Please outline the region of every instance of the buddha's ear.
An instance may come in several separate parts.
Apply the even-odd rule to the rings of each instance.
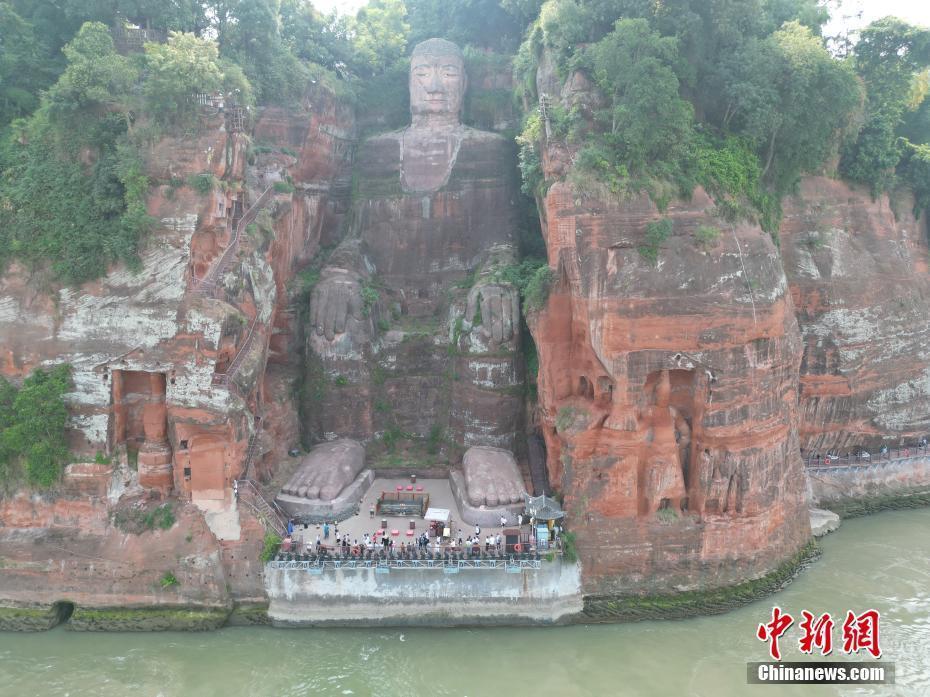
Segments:
[[[460,118],[464,116],[465,106],[465,97],[467,93],[468,87],[468,75],[464,67],[464,61],[463,66],[462,72],[463,76],[463,88],[461,101],[460,108]]]

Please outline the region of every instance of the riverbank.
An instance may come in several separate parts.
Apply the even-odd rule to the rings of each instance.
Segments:
[[[774,602],[797,619],[802,609],[842,617],[850,609],[858,612],[873,607],[881,613],[883,659],[896,663],[896,685],[888,688],[861,686],[856,693],[878,697],[924,697],[930,693],[930,623],[930,536],[930,509],[883,513],[849,521],[822,541],[823,557],[777,594],[724,614],[678,622],[611,623],[540,628],[399,629],[342,628],[279,630],[264,627],[224,628],[212,633],[75,633],[59,628],[35,634],[0,633],[0,681],[6,694],[36,697],[124,697],[130,693],[171,697],[339,695],[345,694],[399,697],[438,695],[564,697],[568,695],[692,695],[696,697],[745,697],[747,662],[767,660],[767,647],[754,636],[759,623],[769,620]],[[807,686],[771,685],[758,691],[768,697],[803,697],[814,692]],[[781,645],[785,661],[802,660],[797,648],[798,630],[793,625]],[[822,697],[848,697],[852,689],[826,685],[815,690]]]

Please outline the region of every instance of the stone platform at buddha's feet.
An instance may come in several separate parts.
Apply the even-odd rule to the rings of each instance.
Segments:
[[[348,439],[339,439],[314,447],[276,497],[277,502],[292,518],[309,523],[344,520],[358,512],[360,501],[375,479],[371,471],[365,468],[365,451],[361,443]]]
[[[483,446],[475,446],[468,449],[463,458],[462,469],[450,471],[450,486],[463,519],[468,523],[484,526],[498,526],[503,515],[511,525],[525,508],[525,485],[512,453],[505,449]]]

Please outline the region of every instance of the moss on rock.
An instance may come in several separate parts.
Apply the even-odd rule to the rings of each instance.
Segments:
[[[820,502],[820,506],[836,513],[842,518],[849,518],[872,514],[886,510],[894,510],[909,509],[930,506],[930,488],[920,488],[885,494],[865,496],[858,498],[847,498]]]
[[[87,608],[77,607],[66,627],[76,631],[203,631],[217,629],[225,624],[230,614],[230,609],[221,607],[214,608],[170,607],[149,607]]]
[[[680,619],[701,615],[721,614],[772,594],[780,590],[793,580],[803,568],[821,555],[821,549],[812,539],[803,548],[773,571],[757,579],[747,581],[731,586],[705,591],[691,591],[675,594],[647,596],[587,596],[584,600],[583,621],[623,622],[664,619]]]
[[[245,626],[270,625],[271,623],[267,613],[269,605],[267,602],[245,603],[236,603],[231,613],[228,618],[227,624],[231,626]]]
[[[0,606],[0,631],[42,631],[47,630],[57,625],[61,618],[59,607],[55,605],[47,606],[16,607]]]

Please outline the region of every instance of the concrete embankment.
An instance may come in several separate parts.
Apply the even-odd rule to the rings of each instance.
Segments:
[[[270,599],[268,614],[274,626],[432,626],[557,624],[566,622],[583,611],[580,570],[577,565],[555,561],[542,563],[539,569],[508,573],[504,568],[462,569],[456,574],[445,573],[443,569],[391,569],[387,574],[374,569],[326,569],[318,576],[299,569],[266,568],[266,586]]]
[[[877,459],[873,463],[825,467],[807,468],[807,477],[812,502],[819,507],[831,510],[843,517],[852,517],[889,509],[909,508],[930,505],[930,457],[922,455],[889,460]]]

